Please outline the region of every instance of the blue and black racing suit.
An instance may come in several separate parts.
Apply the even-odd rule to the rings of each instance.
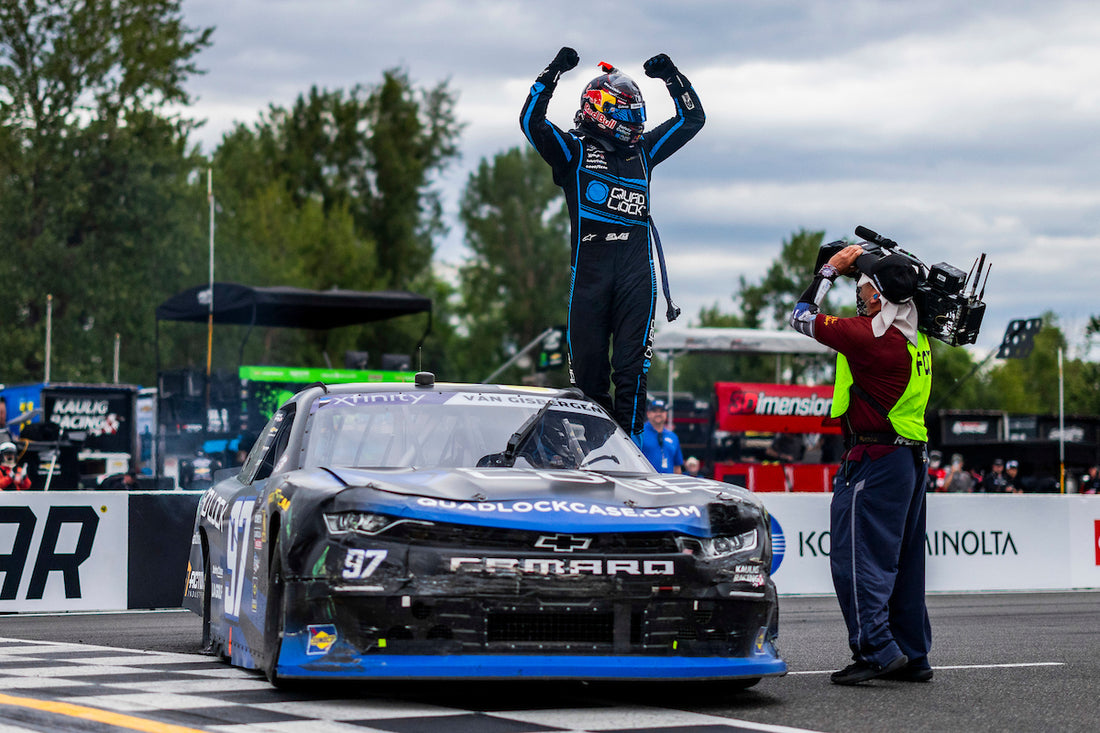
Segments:
[[[548,66],[535,81],[520,115],[522,131],[553,170],[554,180],[564,191],[571,221],[571,285],[568,309],[568,350],[571,381],[588,396],[603,405],[632,437],[640,434],[645,420],[646,382],[652,355],[652,331],[656,299],[656,283],[650,238],[649,182],[652,168],[678,150],[700,130],[706,120],[698,97],[686,78],[673,67],[664,80],[675,106],[676,116],[642,135],[637,144],[626,146],[580,128],[565,132],[546,119],[546,111],[560,72]],[[614,402],[609,395],[612,377],[615,385]],[[607,347],[613,336],[610,364]]]

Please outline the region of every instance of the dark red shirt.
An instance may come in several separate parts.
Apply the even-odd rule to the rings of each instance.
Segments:
[[[843,354],[847,359],[855,382],[889,411],[905,391],[911,377],[912,361],[905,336],[893,325],[879,338],[874,337],[871,317],[861,316],[846,318],[817,314],[815,326],[815,340]],[[842,424],[845,433],[852,431],[859,433],[894,432],[888,420],[861,398],[852,393]]]

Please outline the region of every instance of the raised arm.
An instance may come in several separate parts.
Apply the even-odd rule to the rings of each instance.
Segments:
[[[551,62],[537,77],[523,106],[520,116],[520,125],[524,134],[539,153],[555,170],[571,161],[577,153],[577,142],[572,136],[564,132],[546,119],[546,111],[561,74],[575,67],[579,61],[579,56],[573,48],[563,47]]]
[[[647,133],[644,138],[651,165],[655,165],[668,157],[693,137],[704,125],[705,115],[699,98],[688,80],[676,67],[666,54],[658,54],[645,62],[644,69],[647,76],[660,79],[664,82],[674,104],[676,115]]]

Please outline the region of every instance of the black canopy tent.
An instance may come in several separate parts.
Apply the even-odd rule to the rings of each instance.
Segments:
[[[430,298],[406,291],[373,291],[369,292],[334,289],[322,291],[283,286],[257,287],[225,282],[214,282],[213,287],[213,323],[221,325],[239,325],[248,327],[240,345],[238,363],[243,364],[245,346],[254,326],[323,330],[380,321],[407,315],[427,313],[427,325],[417,345],[418,350],[432,327],[432,302]],[[159,334],[161,321],[206,323],[210,317],[211,286],[203,283],[171,296],[155,308],[155,349],[158,380],[160,373]],[[160,410],[161,403],[158,399],[158,426],[161,422]],[[209,402],[209,383],[205,392]]]
[[[428,316],[427,326],[417,346],[421,346],[431,328],[432,304],[430,298],[404,291],[378,291],[368,292],[334,289],[322,291],[283,286],[269,287],[256,287],[230,283],[215,282],[213,286],[213,320],[215,324],[249,326],[240,346],[241,358],[252,327],[279,327],[321,330],[379,321],[401,316],[426,312]],[[198,285],[171,296],[156,308],[157,367],[159,373],[159,324],[161,320],[203,323],[209,319],[211,290],[210,285]]]
[[[403,291],[385,291],[365,292],[336,289],[321,291],[290,287],[257,287],[217,282],[213,287],[214,323],[253,326],[326,329],[372,322],[426,311],[430,317],[432,304],[430,298]],[[206,322],[209,314],[210,285],[198,285],[172,296],[156,308],[156,320]]]

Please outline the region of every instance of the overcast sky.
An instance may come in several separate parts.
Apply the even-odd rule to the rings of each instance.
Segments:
[[[526,142],[518,126],[519,111],[532,80],[563,44],[578,49],[581,65],[564,77],[550,106],[550,119],[568,129],[582,88],[606,59],[634,77],[644,92],[650,126],[673,114],[664,85],[644,76],[641,63],[656,52],[667,52],[697,88],[708,123],[694,140],[653,172],[652,213],[664,242],[675,300],[693,320],[701,307],[716,304],[729,312],[739,276],[757,279],[791,233],[801,228],[826,231],[827,241],[851,235],[859,223],[889,236],[930,264],[945,260],[966,271],[981,251],[992,259],[985,324],[974,355],[981,358],[998,345],[1008,321],[1055,311],[1072,343],[1079,342],[1089,315],[1100,314],[1100,148],[1100,3],[1068,1],[697,0],[617,2],[285,0],[183,0],[184,17],[190,26],[216,26],[212,47],[197,58],[206,74],[192,79],[193,116],[207,120],[197,139],[208,153],[234,122],[253,123],[269,104],[288,105],[312,85],[332,89],[377,83],[384,69],[403,66],[419,86],[448,80],[459,95],[462,159],[440,179],[452,232],[437,250],[437,261],[458,265],[466,255],[456,211],[459,192],[480,160]]]

